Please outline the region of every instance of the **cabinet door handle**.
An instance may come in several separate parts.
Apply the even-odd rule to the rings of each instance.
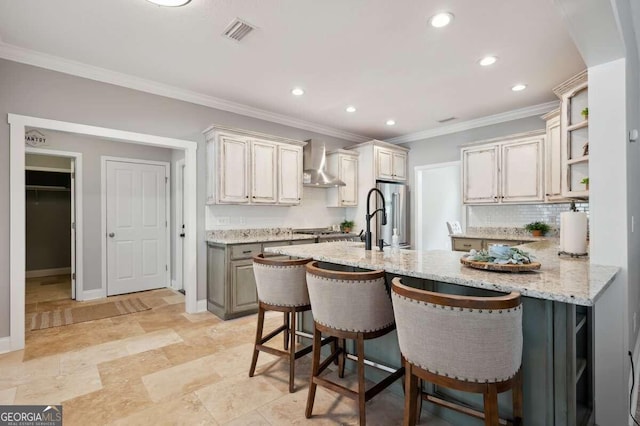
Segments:
[[[248,195],[244,197],[248,199],[250,197]]]

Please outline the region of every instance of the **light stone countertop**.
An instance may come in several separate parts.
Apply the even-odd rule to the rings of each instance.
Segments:
[[[592,307],[597,299],[614,279],[619,270],[619,267],[590,264],[587,259],[575,259],[558,256],[557,240],[548,240],[525,244],[519,247],[531,253],[541,265],[541,270],[521,273],[496,272],[474,269],[461,265],[459,260],[463,253],[443,250],[424,251],[404,250],[394,253],[386,247],[383,253],[377,250],[365,251],[363,243],[351,242],[336,242],[265,248],[267,252],[300,257],[309,257],[315,260],[373,270],[382,269],[389,273],[503,292],[518,291],[524,296]]]
[[[283,241],[306,240],[311,240],[315,239],[315,235],[299,234],[290,233],[292,234],[266,235],[233,236],[211,236],[207,235],[207,242],[222,244],[234,244],[257,243],[266,242]]]

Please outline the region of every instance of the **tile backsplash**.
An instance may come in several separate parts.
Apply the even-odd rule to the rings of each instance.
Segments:
[[[559,228],[560,224],[560,212],[570,211],[570,203],[563,203],[561,204],[544,204],[494,205],[467,206],[467,227],[520,227],[535,221],[540,221],[545,222],[555,228]],[[589,214],[589,203],[576,203],[577,211],[583,211]]]

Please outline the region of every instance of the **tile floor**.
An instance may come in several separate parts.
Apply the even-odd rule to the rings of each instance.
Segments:
[[[248,377],[256,319],[254,315],[226,322],[209,313],[185,314],[183,296],[168,288],[116,297],[140,297],[152,310],[68,326],[26,332],[26,350],[0,355],[0,404],[63,404],[64,425],[94,425],[111,424],[126,425],[167,424],[200,425],[290,425],[303,423],[324,424],[358,424],[356,403],[318,387],[313,419],[304,418],[311,359],[307,356],[297,361],[296,393],[288,394],[288,366],[286,361],[261,352],[256,376]],[[27,316],[36,312],[77,303],[87,304],[100,302],[74,302],[67,298],[63,284],[39,283],[40,293],[34,280],[27,285]],[[368,425],[401,425],[403,404],[402,398],[385,391],[367,404]],[[444,426],[449,424],[424,413],[421,424]],[[267,326],[274,327],[282,322],[281,313],[268,316]],[[58,293],[52,289],[59,284]]]

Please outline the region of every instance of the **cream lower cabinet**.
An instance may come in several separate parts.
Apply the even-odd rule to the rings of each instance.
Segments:
[[[327,171],[336,176],[346,184],[345,186],[327,189],[327,195],[328,207],[353,207],[358,205],[358,153],[354,151],[341,150],[327,152]]]
[[[533,132],[529,134],[500,140],[493,140],[492,143],[462,149],[462,159],[463,175],[462,179],[463,203],[468,204],[488,204],[534,202],[544,201],[543,181],[544,175],[543,162],[544,134],[540,132]]]
[[[303,172],[302,151],[305,142],[298,141],[246,131],[216,127],[211,127],[204,132],[207,140],[208,170],[208,189],[207,204],[244,204],[267,205],[299,205],[302,198],[302,176]]]

